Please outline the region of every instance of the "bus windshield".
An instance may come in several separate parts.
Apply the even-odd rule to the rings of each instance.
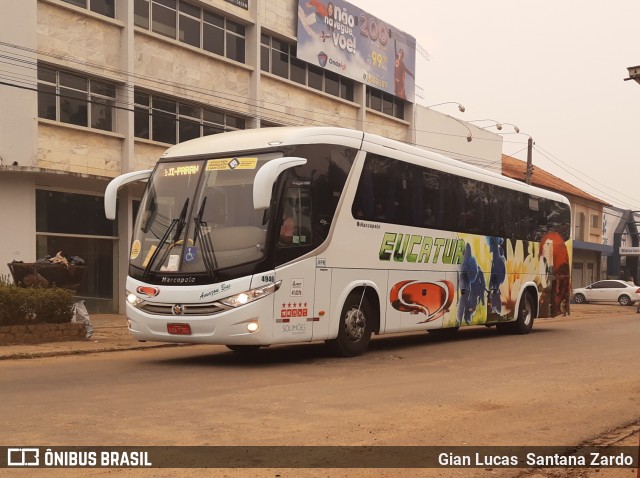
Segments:
[[[245,263],[259,260],[263,257],[267,223],[265,211],[253,209],[253,183],[256,172],[268,160],[274,158],[275,154],[248,157],[239,157],[185,161],[181,160],[160,162],[151,177],[137,216],[130,258],[131,266],[144,271],[144,275],[154,272],[168,273],[205,274],[212,275],[215,270],[236,266]]]

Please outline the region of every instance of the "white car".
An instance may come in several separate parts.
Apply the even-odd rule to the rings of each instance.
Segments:
[[[640,301],[640,287],[632,283],[619,280],[602,280],[593,283],[583,288],[577,288],[573,290],[573,303],[580,304],[588,302],[607,301],[618,301],[622,306],[630,305],[636,302]]]

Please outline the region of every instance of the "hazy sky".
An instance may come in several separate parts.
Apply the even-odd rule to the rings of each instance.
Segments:
[[[425,0],[418,2],[406,0],[349,0],[355,5],[413,36],[429,54],[428,62],[417,54],[417,84],[424,89],[422,104],[430,105],[454,100],[465,105],[466,113],[459,113],[453,105],[437,107],[437,110],[467,121],[486,118],[515,124],[534,139],[533,163],[584,190],[618,207],[640,210],[640,83],[622,80],[628,76],[627,67],[640,65],[640,1],[550,0],[525,1],[503,0]],[[526,161],[527,136],[520,134],[505,134],[502,152]],[[492,123],[473,123],[483,127]]]

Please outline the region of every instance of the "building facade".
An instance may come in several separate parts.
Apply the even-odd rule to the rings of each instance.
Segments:
[[[611,206],[604,209],[603,224],[603,243],[612,251],[603,261],[602,266],[607,278],[612,278],[633,281],[637,284],[640,279],[640,239],[639,234],[640,214],[635,211],[623,209]]]
[[[87,267],[78,295],[86,300],[90,312],[114,312],[122,309],[131,226],[144,185],[135,185],[120,191],[117,222],[104,219],[103,196],[108,180],[122,173],[151,168],[168,146],[185,140],[230,130],[288,125],[324,125],[354,128],[409,142],[486,167],[498,165],[502,147],[501,137],[425,107],[418,107],[404,98],[297,58],[297,25],[302,3],[289,0],[1,0],[0,39],[6,58],[0,69],[0,149],[0,220],[9,230],[0,237],[0,274],[7,275],[5,264],[15,261],[29,262],[58,252],[83,258]],[[469,135],[491,141],[468,141]]]
[[[602,258],[611,254],[613,247],[603,244],[603,226],[604,206],[611,206],[604,201],[595,197],[564,181],[541,168],[536,165],[531,176],[531,184],[546,189],[555,191],[566,196],[571,204],[573,229],[572,234],[573,257],[572,274],[572,284],[574,288],[582,287],[595,281],[606,277],[606,271],[602,266]],[[516,180],[525,181],[527,163],[503,154],[502,161],[503,174]]]

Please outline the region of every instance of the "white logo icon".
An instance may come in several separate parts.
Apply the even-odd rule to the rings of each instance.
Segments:
[[[35,466],[39,466],[39,448],[8,448],[7,462],[8,466],[22,467]]]

